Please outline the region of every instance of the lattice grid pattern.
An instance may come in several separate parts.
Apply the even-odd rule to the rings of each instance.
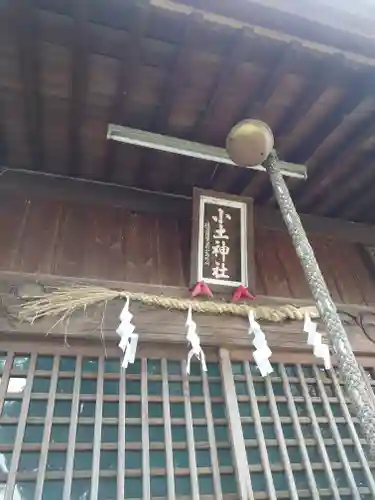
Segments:
[[[141,359],[129,367],[125,376],[121,374],[119,359],[68,357],[8,353],[1,358],[2,374],[1,391],[5,393],[0,420],[1,480],[4,488],[7,479],[9,489],[14,487],[22,499],[43,498],[65,498],[81,500],[96,494],[100,500],[122,498],[165,498],[169,489],[178,497],[190,497],[193,488],[202,495],[236,494],[236,482],[232,462],[230,441],[219,367],[218,363],[208,363],[208,374],[201,374],[199,364],[193,363],[190,377],[185,376],[184,362],[167,360]]]
[[[267,379],[261,378],[255,365],[250,363],[232,362],[232,368],[253,489],[257,498],[287,498],[364,499],[375,498],[375,485],[373,476],[375,472],[375,463],[367,462],[364,447],[365,442],[359,435],[359,425],[355,418],[351,418],[349,408],[342,387],[334,374],[314,366],[282,365],[274,366],[275,372]]]
[[[276,365],[274,374],[267,380],[262,379],[253,363],[232,361],[228,371],[222,361],[209,361],[207,374],[201,372],[199,364],[193,363],[190,377],[185,376],[185,361],[141,358],[124,373],[120,369],[120,358],[91,357],[6,352],[0,355],[0,498],[6,500],[59,499],[85,500],[89,498],[107,500],[153,498],[233,499],[241,498],[234,454],[233,420],[228,419],[228,402],[223,393],[224,382],[228,377],[234,384],[238,410],[238,427],[242,427],[254,499],[280,498],[375,499],[375,464],[366,460],[363,440],[357,434],[357,422],[351,417],[338,379],[313,366]]]

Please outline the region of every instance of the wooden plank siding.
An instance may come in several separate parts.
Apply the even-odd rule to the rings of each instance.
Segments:
[[[2,193],[0,204],[0,270],[21,273],[41,274],[45,275],[182,287],[188,287],[190,258],[189,254],[191,222],[188,216],[182,215],[151,213],[146,214],[131,212],[126,208],[107,205],[82,204],[63,200],[29,199],[9,193]],[[313,234],[310,239],[334,300],[339,303],[354,304],[375,304],[375,283],[362,260],[357,243]],[[257,284],[255,292],[259,295],[307,299],[310,295],[302,270],[289,238],[286,232],[258,225],[255,231],[255,246],[257,273]]]

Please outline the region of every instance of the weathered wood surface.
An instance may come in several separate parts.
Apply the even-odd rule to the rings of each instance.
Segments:
[[[39,199],[61,201],[68,203],[100,207],[109,205],[142,214],[174,215],[182,219],[191,217],[192,207],[192,197],[155,191],[151,192],[130,187],[87,181],[79,181],[75,179],[66,177],[51,176],[23,171],[5,169],[0,172],[1,177],[0,188],[0,203],[3,198],[11,197],[31,199],[35,200]],[[302,214],[301,218],[305,229],[309,234],[316,234],[347,242],[375,246],[375,229],[372,225],[318,216]],[[280,230],[285,231],[285,225],[279,209],[254,206],[256,225],[273,230]]]
[[[373,220],[373,170],[371,162],[374,115],[373,83],[374,49],[372,17],[363,13],[356,15],[335,7],[313,9],[296,0],[281,3],[276,1],[168,0],[137,1],[73,2],[26,2],[14,0],[0,3],[0,166],[34,170],[190,195],[193,186],[249,195],[261,206],[271,195],[267,176],[248,169],[238,169],[151,151],[106,141],[106,129],[109,121],[155,132],[222,146],[232,124],[250,115],[266,121],[274,131],[280,155],[285,160],[308,163],[309,177],[306,183],[291,179],[287,182],[304,210],[325,215],[342,214],[361,220]]]
[[[188,288],[189,279],[191,221],[189,216],[153,213],[134,213],[125,208],[105,204],[83,203],[43,198],[26,198],[13,192],[3,192],[0,199],[0,271],[82,279],[97,279],[105,281],[141,283]],[[309,237],[334,300],[339,303],[352,304],[375,304],[375,280],[365,265],[356,243],[342,240],[339,235],[319,236],[314,233]],[[257,280],[255,294],[298,299],[309,299],[310,295],[302,270],[287,233],[261,225],[258,218],[255,229],[255,253]]]

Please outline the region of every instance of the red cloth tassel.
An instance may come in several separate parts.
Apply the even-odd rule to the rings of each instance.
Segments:
[[[197,297],[201,295],[207,296],[209,297],[213,297],[213,295],[210,289],[206,284],[204,281],[200,281],[192,288],[191,292],[191,296],[193,297]]]
[[[236,302],[242,300],[242,299],[253,300],[256,298],[251,294],[250,293],[246,287],[242,285],[240,285],[234,292],[232,296],[232,301]]]

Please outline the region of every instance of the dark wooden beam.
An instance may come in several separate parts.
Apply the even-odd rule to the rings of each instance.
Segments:
[[[149,213],[172,214],[183,217],[191,218],[192,198],[183,196],[147,191],[105,183],[67,178],[57,176],[6,169],[1,176],[0,189],[0,201],[2,195],[20,196],[29,199],[35,199],[39,198],[69,201],[73,203],[95,205],[106,205],[123,207],[130,211],[142,213]],[[373,226],[322,217],[307,215],[302,215],[302,221],[307,233],[325,235],[342,241],[357,242],[366,245],[375,245],[375,231]],[[255,217],[257,225],[273,230],[285,231],[285,225],[279,211],[262,208],[255,208]]]
[[[218,104],[225,94],[230,83],[237,68],[244,62],[249,51],[249,42],[255,39],[254,31],[246,28],[237,31],[234,40],[224,61],[221,66],[217,79],[213,84],[209,94],[210,98],[207,104],[199,115],[192,129],[190,136],[191,140],[196,140],[202,143],[202,137],[205,137],[205,131],[209,128],[210,122],[213,119],[216,108]],[[231,179],[233,179],[233,168],[221,169],[219,175],[215,174],[217,170],[216,165],[211,168],[213,179],[218,178],[214,182],[219,191],[226,188]]]
[[[202,28],[202,15],[195,13],[186,17],[182,41],[177,49],[175,49],[175,55],[170,70],[170,74],[165,84],[161,94],[160,101],[153,115],[150,130],[163,134],[167,132],[168,124],[168,120],[173,108],[176,98],[184,84],[186,73],[185,69],[193,52],[199,50],[199,32]],[[155,184],[156,189],[167,186],[171,184],[171,174],[170,169],[166,168],[157,172],[150,170],[150,153],[145,153],[138,169],[137,178],[137,185],[143,187]],[[178,162],[177,159],[168,158],[166,163]],[[156,159],[158,165],[164,156],[158,155]]]
[[[148,191],[95,181],[40,174],[30,174],[16,170],[8,169],[1,175],[0,190],[0,198],[2,192],[11,192],[20,195],[48,199],[66,200],[75,203],[95,205],[108,205],[124,207],[131,211],[143,213],[173,213],[181,215],[190,214],[190,206],[191,202],[189,198]]]
[[[246,118],[256,118],[258,117],[262,107],[265,107],[268,101],[272,96],[278,86],[283,75],[286,73],[297,53],[298,47],[298,43],[293,42],[284,44],[280,50],[279,55],[272,68],[261,81],[252,101],[243,113],[239,116],[237,121]],[[258,191],[264,186],[267,181],[267,175],[255,175],[252,179],[249,184],[245,184],[249,177],[247,172],[243,172],[239,179],[237,179],[235,188],[236,190],[238,185],[242,186],[241,195],[246,196],[252,196],[256,201]]]
[[[199,10],[207,21],[216,26],[234,29],[241,29],[245,26],[255,27],[257,34],[263,38],[265,43],[279,41],[290,42],[291,36],[304,50],[311,51],[323,56],[338,54],[342,54],[350,65],[366,65],[373,68],[375,60],[372,56],[368,36],[355,36],[356,41],[366,48],[365,54],[360,54],[348,51],[348,32],[346,28],[348,19],[340,34],[341,40],[340,46],[332,41],[332,29],[329,25],[332,21],[337,22],[337,9],[331,19],[319,11],[322,22],[321,28],[325,25],[325,32],[326,40],[322,40],[322,29],[317,30],[317,24],[313,20],[313,30],[318,38],[315,42],[301,36],[301,13],[296,16],[297,22],[293,23],[298,29],[298,33],[287,33],[279,28],[280,24],[279,13],[283,8],[281,4],[274,2],[274,8],[264,4],[261,0],[256,0],[258,7],[263,10],[258,24],[254,17],[255,10],[254,2],[229,2],[225,0],[195,0],[192,8],[192,0],[149,0],[154,7],[160,9],[165,9],[169,15],[172,11],[177,15],[189,15],[194,8]],[[272,27],[264,27],[264,19],[268,18],[271,12],[274,16],[274,23]],[[302,17],[309,16],[311,11],[307,12],[304,3],[297,6],[304,11]],[[334,41],[337,42],[338,31]],[[315,10],[310,9],[314,14],[316,18]],[[351,17],[352,22],[355,18]]]
[[[375,222],[375,215],[373,212],[373,205],[375,198],[375,193],[374,182],[373,179],[371,183],[368,187],[368,190],[362,191],[357,193],[357,196],[353,196],[348,202],[342,209],[342,214],[349,219],[352,220],[362,219],[363,218],[370,221]],[[374,166],[373,159],[368,168],[374,172]]]
[[[239,113],[237,121],[246,118],[252,118],[258,115],[262,107],[264,107],[272,96],[280,82],[283,74],[287,72],[294,57],[296,56],[298,44],[294,42],[284,43],[281,47],[278,55],[271,69],[261,81],[253,98],[247,107]]]
[[[347,202],[347,206],[351,203],[356,203],[357,199],[366,189],[366,185],[373,185],[373,181],[375,177],[375,173],[373,167],[373,161],[374,151],[369,152],[358,153],[349,164],[348,168],[343,169],[340,179],[332,184],[329,193],[326,191],[322,193],[322,197],[318,202],[316,214],[324,215],[333,213],[340,214],[340,206]]]
[[[276,137],[288,135],[305,116],[326,90],[343,65],[344,58],[341,54],[334,56],[326,56],[324,60],[318,60],[312,67],[311,72],[304,87],[292,105],[288,109],[284,116],[281,124],[273,131]],[[283,153],[282,148],[279,153]]]
[[[71,91],[69,119],[69,142],[68,171],[70,176],[79,176],[82,169],[82,163],[83,159],[82,150],[82,129],[85,117],[86,101],[86,97],[88,88],[89,68],[88,12],[89,4],[89,0],[77,0],[72,4],[75,26],[74,33],[71,49]]]
[[[185,69],[190,58],[193,52],[201,50],[199,43],[199,31],[202,30],[202,22],[203,16],[198,13],[192,13],[185,20],[183,39],[179,47],[176,51],[175,57],[171,68],[170,73],[162,93],[157,111],[153,119],[152,130],[158,133],[166,133],[169,118],[177,97],[181,89],[184,85],[184,81],[186,77],[186,73]]]
[[[344,120],[371,92],[374,84],[373,73],[367,72],[360,78],[356,75],[352,76],[347,87],[347,91],[340,103],[332,113],[328,117],[324,117],[321,122],[317,125],[315,134],[313,134],[310,140],[302,141],[302,144],[290,151],[285,151],[281,148],[280,153],[281,157],[297,163],[306,163],[324,141]],[[306,192],[308,184],[295,179],[288,179],[287,183],[290,191],[294,194],[297,190],[297,197]],[[266,186],[257,198],[257,202],[261,205],[267,203],[275,202],[272,190],[269,186]],[[310,167],[308,171],[309,177],[314,169]],[[332,151],[334,157],[337,150]]]
[[[20,79],[23,85],[23,91],[24,113],[30,151],[32,168],[36,170],[43,170],[44,166],[43,121],[42,98],[40,76],[40,60],[36,11],[31,6],[29,0],[13,0],[9,3],[11,28],[14,33],[16,40],[18,51],[18,59]]]
[[[209,93],[209,100],[207,104],[200,113],[192,129],[192,140],[197,140],[202,137],[206,128],[212,119],[220,100],[224,97],[228,87],[238,67],[245,61],[248,55],[251,41],[255,39],[255,34],[253,30],[244,28],[236,33],[228,54],[222,64],[217,78],[214,82]]]
[[[284,43],[272,68],[260,82],[254,96],[248,106],[240,111],[234,123],[236,123],[246,118],[254,118],[258,117],[261,108],[265,106],[267,102],[272,96],[280,82],[280,79],[287,69],[296,53],[296,43]],[[233,175],[231,175],[230,169],[222,169],[215,180],[214,189],[219,190],[231,190],[233,182]],[[265,176],[259,175],[253,177],[250,183],[245,187],[241,193],[245,196],[249,196],[249,190],[252,194],[254,191],[253,187],[255,183],[263,184]],[[247,172],[243,172],[235,182],[236,185],[242,185],[247,181],[249,176]]]
[[[320,159],[320,163],[314,171],[307,181],[295,195],[295,202],[301,210],[309,210],[319,199],[319,207],[323,214],[326,208],[334,207],[334,192],[328,198],[325,192],[335,186],[341,177],[347,182],[350,174],[353,170],[353,160],[358,166],[361,162],[361,153],[359,149],[364,142],[375,134],[375,115],[371,114],[360,124],[358,124],[354,130],[349,132],[342,142],[338,152],[336,146],[330,151],[326,157]],[[354,175],[357,175],[359,169],[355,168]],[[340,196],[340,191],[336,190],[337,195]]]
[[[372,151],[368,151],[362,156],[360,165],[356,163],[351,176],[344,177],[337,188],[335,186],[335,192],[333,197],[334,203],[324,207],[325,213],[331,217],[335,217],[342,216],[342,214],[350,214],[350,210],[358,206],[367,190],[367,187],[374,185],[375,177],[375,170],[373,162],[374,152]]]
[[[135,10],[131,27],[123,49],[123,56],[121,60],[116,89],[109,116],[109,123],[123,124],[127,122],[129,115],[129,103],[133,89],[136,84],[137,78],[141,64],[141,48],[142,38],[146,30],[149,17],[149,7],[146,5],[134,5]],[[115,169],[116,153],[117,144],[113,141],[107,141],[102,170],[102,179],[106,181],[111,181]]]
[[[298,163],[305,163],[314,153],[324,141],[344,120],[348,115],[352,113],[365,98],[374,91],[375,80],[373,72],[367,72],[361,76],[354,74],[347,84],[347,89],[341,101],[329,116],[325,116],[317,126],[315,132],[308,141],[304,141],[288,154],[288,160]]]
[[[335,3],[325,0],[306,2],[291,1],[285,2],[254,0],[241,1],[211,0],[173,0],[175,4],[193,5],[197,8],[204,9],[212,15],[221,16],[234,24],[235,21],[245,23],[258,24],[268,28],[269,36],[274,35],[277,28],[284,32],[278,34],[286,37],[300,37],[304,28],[308,33],[311,46],[316,46],[316,50],[322,50],[322,44],[334,45],[336,49],[348,50],[349,43],[356,48],[356,52],[364,55],[371,54],[372,43],[369,39],[372,33],[369,20],[375,18],[375,12],[372,3],[362,3],[356,7],[348,9],[341,3]],[[356,26],[356,31],[349,32],[347,26]],[[157,4],[162,4],[164,0],[152,0]],[[348,56],[354,56],[351,52]],[[335,33],[334,38],[331,33]]]
[[[332,56],[325,56],[324,60],[317,61],[313,66],[305,87],[292,105],[290,105],[287,112],[279,126],[273,131],[276,139],[276,144],[282,143],[278,150],[281,158],[287,157],[287,152],[283,147],[283,141],[279,141],[279,138],[290,134],[311,109],[326,90],[330,84],[336,81],[341,77],[347,77],[347,69],[344,64],[346,58],[341,54],[336,54]],[[265,176],[259,175],[247,186],[243,192],[244,196],[255,196],[257,203],[262,206],[273,201],[274,197],[272,187],[270,183],[265,181]],[[291,188],[301,185],[301,181],[294,179],[287,179],[288,185]]]

